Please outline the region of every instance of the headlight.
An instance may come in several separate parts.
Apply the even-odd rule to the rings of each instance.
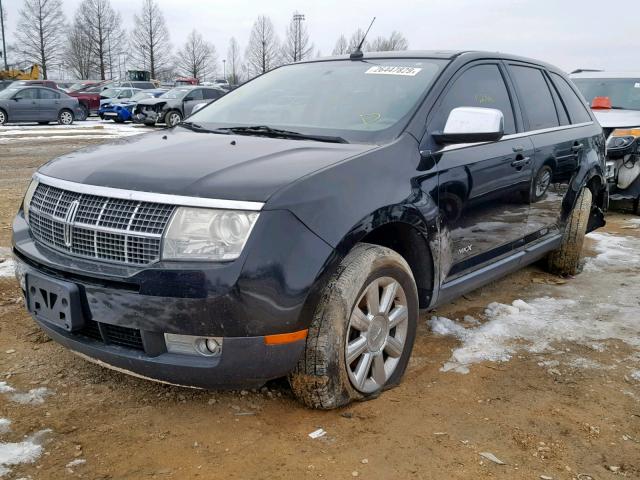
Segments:
[[[606,143],[607,156],[610,158],[620,158],[626,155],[636,153],[638,152],[639,148],[638,148],[640,136],[640,127],[636,128],[618,129],[613,130]]]
[[[220,210],[185,207],[179,207],[175,212],[163,239],[162,260],[200,260],[219,261],[236,259],[240,254],[260,213],[251,211]]]
[[[33,195],[39,183],[37,180],[33,179],[30,184],[25,194],[23,201],[23,210],[25,219],[28,224],[29,221],[29,211],[31,200],[32,202]]]

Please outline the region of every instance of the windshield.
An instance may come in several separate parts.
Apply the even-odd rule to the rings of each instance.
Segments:
[[[101,92],[101,96],[105,98],[112,98],[117,96],[121,91],[121,89],[111,88],[107,88],[109,89],[106,89]]]
[[[149,98],[153,98],[155,96],[151,93],[147,92],[142,91],[144,92],[139,92],[132,96],[130,100],[135,102]]]
[[[590,105],[595,97],[608,97],[611,101],[612,107],[634,110],[640,110],[640,78],[625,78],[605,79],[607,78],[590,79],[574,78],[573,81]]]
[[[168,91],[160,96],[160,98],[173,99],[179,99],[184,97],[193,89],[187,88],[175,88],[173,89]]]
[[[289,65],[272,71],[246,84],[200,110],[190,117],[191,121],[211,127],[240,126],[253,126],[257,125],[290,130],[311,135],[332,135],[342,137],[350,141],[376,143],[394,138],[404,126],[440,70],[446,65],[447,61],[431,59],[378,59],[362,61],[332,61]]]
[[[21,89],[19,88],[12,88],[10,87],[0,91],[0,98],[4,98],[5,99],[10,98]]]

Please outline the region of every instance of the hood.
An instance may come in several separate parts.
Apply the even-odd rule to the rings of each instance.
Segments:
[[[640,111],[636,110],[604,109],[592,109],[593,113],[600,124],[603,128],[640,127]]]
[[[181,103],[181,99],[175,99],[161,98],[157,97],[159,98],[150,98],[141,100],[137,103],[140,105],[155,105],[161,103],[174,103],[176,102]]]
[[[277,139],[242,135],[224,135],[193,132],[181,127],[122,139],[97,146],[89,147],[57,158],[44,165],[39,171],[45,175],[84,184],[159,193],[210,198],[264,202],[280,188],[306,175],[340,161],[376,147],[372,145],[350,144],[338,144],[300,140]]]

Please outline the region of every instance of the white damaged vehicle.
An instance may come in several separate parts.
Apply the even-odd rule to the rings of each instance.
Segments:
[[[571,78],[589,103],[607,138],[607,173],[610,189],[610,199],[614,201],[631,201],[635,214],[640,214],[640,72],[623,72],[583,71],[571,75]]]

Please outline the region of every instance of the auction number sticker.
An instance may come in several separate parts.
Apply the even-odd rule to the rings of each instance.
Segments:
[[[418,74],[423,68],[410,67],[402,66],[371,66],[364,74],[388,75],[409,76],[414,76]]]

